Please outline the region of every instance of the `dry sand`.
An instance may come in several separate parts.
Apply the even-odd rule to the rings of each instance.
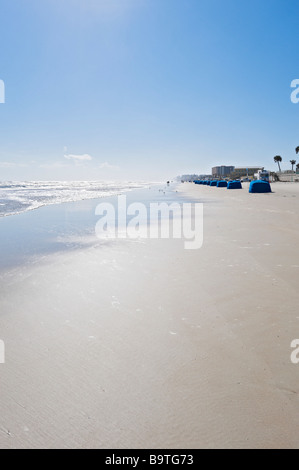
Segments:
[[[249,194],[247,189],[231,191],[188,184],[180,185],[179,190],[188,197],[204,202],[204,246],[199,250],[184,250],[181,240],[120,240],[71,252],[48,256],[35,265],[26,265],[6,271],[1,276],[0,319],[0,338],[6,342],[6,363],[0,366],[0,448],[294,448],[299,446],[297,417],[299,408],[299,365],[290,363],[291,341],[299,336],[299,252],[297,247],[299,220],[299,185],[275,183],[272,194]]]

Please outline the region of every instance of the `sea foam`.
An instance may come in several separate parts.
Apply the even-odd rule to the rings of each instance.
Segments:
[[[32,181],[28,182],[0,182],[0,217],[16,214],[35,209],[45,205],[64,203],[88,199],[93,199],[117,195],[135,189],[147,187],[150,183],[140,182],[110,182],[88,181]]]

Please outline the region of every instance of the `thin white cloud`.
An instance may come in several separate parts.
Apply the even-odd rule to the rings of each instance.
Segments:
[[[120,167],[115,165],[112,165],[107,162],[103,162],[105,163],[99,164],[98,168],[101,169],[120,170]]]
[[[12,168],[21,167],[25,167],[29,166],[27,164],[23,164],[12,162],[0,162],[0,168]]]
[[[79,155],[69,154],[65,154],[64,157],[69,160],[76,161],[91,161],[92,159],[92,157],[90,155],[86,154]]]
[[[54,169],[65,168],[69,166],[65,163],[58,162],[54,162],[52,163],[48,163],[50,164],[44,163],[46,164],[41,164],[40,163],[39,168],[50,169]]]

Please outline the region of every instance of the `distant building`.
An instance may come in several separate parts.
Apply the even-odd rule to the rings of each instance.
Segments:
[[[212,173],[213,177],[226,177],[228,176],[234,171],[235,167],[233,166],[217,166],[212,168]]]
[[[199,179],[199,175],[195,174],[186,174],[184,175],[179,176],[178,175],[177,180],[179,180],[183,182],[185,182],[197,180]]]
[[[284,182],[298,182],[299,180],[299,174],[291,171],[286,171],[282,172],[277,172],[278,178],[279,176],[279,181]]]
[[[212,179],[212,175],[200,174],[201,175],[195,174],[187,174],[183,175],[176,177],[177,181],[188,182],[192,182],[196,180]]]
[[[229,175],[231,179],[240,179],[248,177],[253,177],[256,172],[257,174],[259,170],[264,170],[264,167],[253,167],[247,166],[249,167],[235,167],[233,172]]]
[[[212,177],[212,175],[211,174],[207,175],[209,174],[201,174],[200,176],[199,174],[199,179],[202,180],[207,179],[211,179]]]

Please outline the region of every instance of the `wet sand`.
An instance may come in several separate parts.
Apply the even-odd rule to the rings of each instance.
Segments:
[[[272,194],[249,194],[247,189],[230,191],[187,184],[178,186],[179,193],[170,190],[165,196],[170,201],[179,197],[204,203],[204,244],[200,250],[185,250],[181,240],[119,240],[104,242],[87,240],[75,249],[46,253],[41,252],[30,262],[5,268],[1,274],[0,319],[0,338],[5,341],[6,363],[0,365],[0,448],[173,448],[296,448],[299,444],[297,419],[299,366],[291,363],[291,341],[299,336],[298,288],[299,270],[299,254],[297,246],[299,219],[299,185],[275,183]],[[153,200],[152,189],[144,199]]]

